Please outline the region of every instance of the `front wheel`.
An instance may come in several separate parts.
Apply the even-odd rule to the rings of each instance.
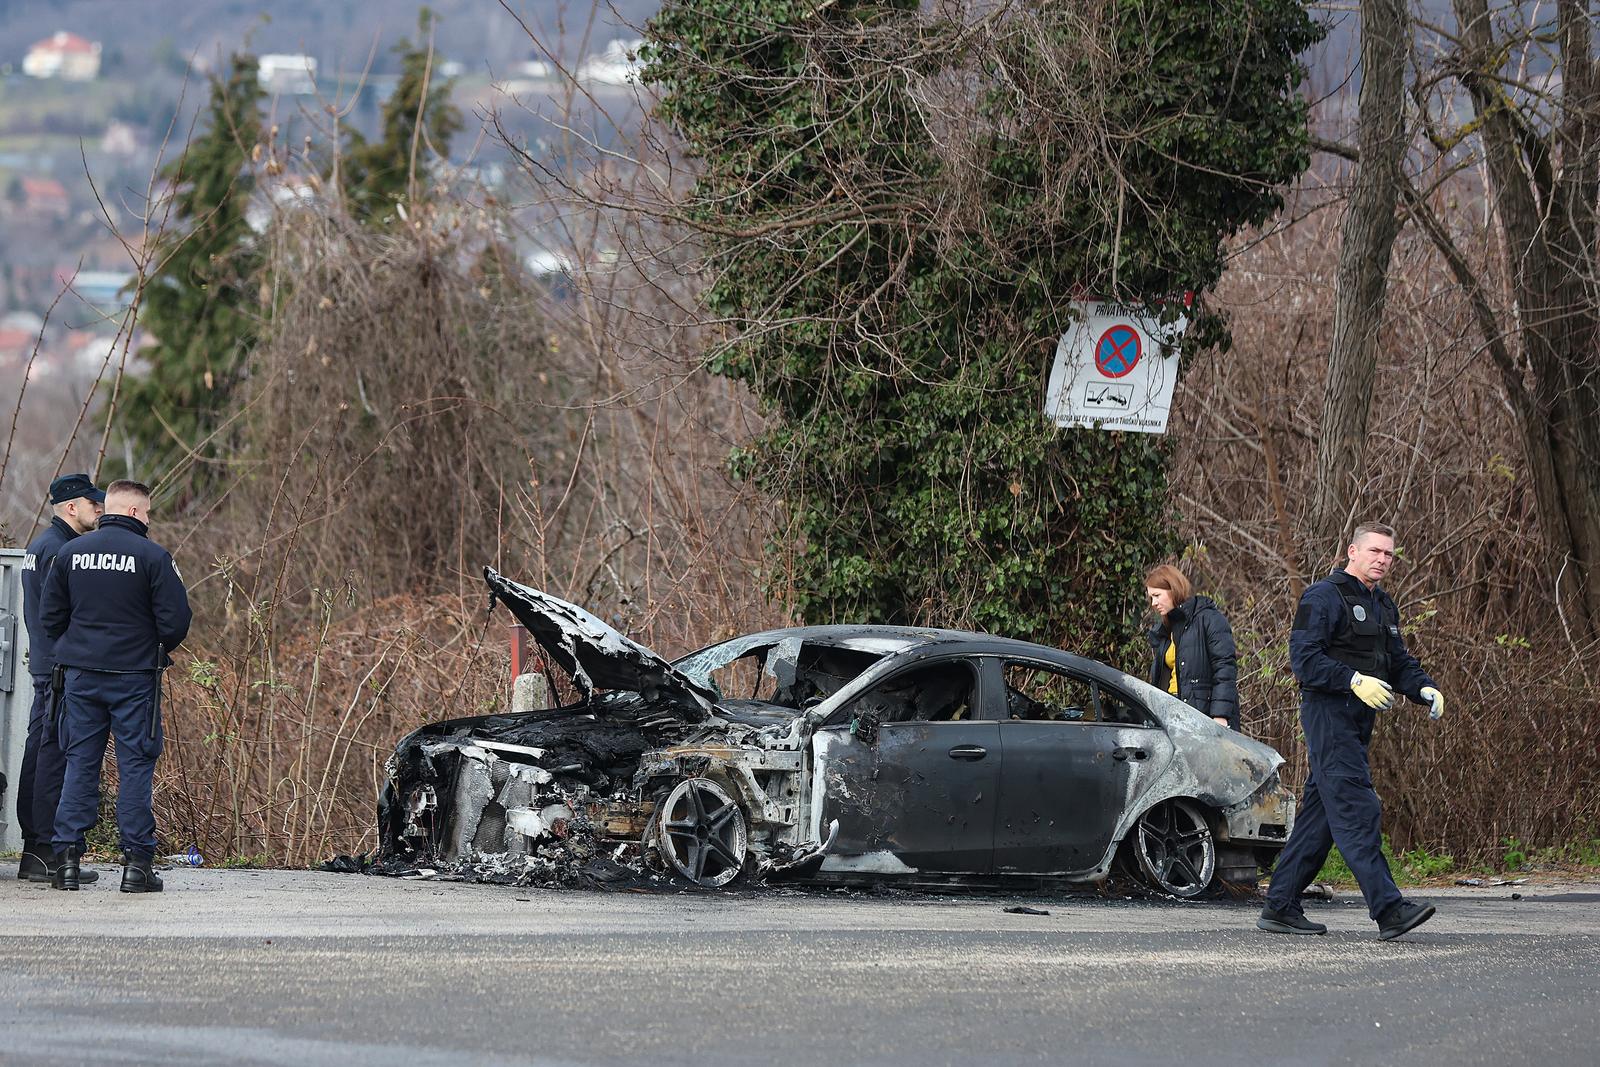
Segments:
[[[673,870],[695,884],[710,888],[719,888],[733,881],[742,871],[747,857],[747,831],[745,818],[738,804],[717,784],[709,779],[693,778],[680,782],[668,795],[660,806],[657,838],[660,851]]]
[[[1134,857],[1141,880],[1158,891],[1182,898],[1194,898],[1204,893],[1211,884],[1216,871],[1216,847],[1210,825],[1203,812],[1194,802],[1184,799],[1173,799],[1157,805],[1140,817],[1131,834]]]

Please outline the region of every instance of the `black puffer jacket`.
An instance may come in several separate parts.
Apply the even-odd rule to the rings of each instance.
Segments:
[[[1195,595],[1181,604],[1161,623],[1150,630],[1148,636],[1154,654],[1149,681],[1159,689],[1169,691],[1170,676],[1166,663],[1166,652],[1170,641],[1175,639],[1179,698],[1208,716],[1225,718],[1232,729],[1239,729],[1236,648],[1231,628],[1226,618],[1209,598]]]

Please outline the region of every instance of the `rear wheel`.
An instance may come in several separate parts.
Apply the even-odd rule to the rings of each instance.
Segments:
[[[1216,846],[1208,819],[1196,803],[1185,799],[1173,799],[1157,805],[1138,818],[1131,836],[1134,856],[1140,879],[1154,889],[1181,898],[1197,897],[1209,888],[1216,873]]]
[[[709,779],[695,778],[680,782],[668,795],[658,811],[658,843],[662,855],[675,872],[698,885],[715,888],[727,885],[741,874],[747,855],[747,830],[745,818],[738,804],[717,784]]]

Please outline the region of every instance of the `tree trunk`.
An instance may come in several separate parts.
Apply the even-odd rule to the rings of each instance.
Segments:
[[[1463,50],[1462,79],[1473,99],[1517,312],[1517,333],[1523,358],[1517,373],[1503,374],[1522,433],[1546,549],[1551,586],[1563,626],[1574,639],[1600,636],[1600,372],[1600,278],[1597,274],[1596,190],[1600,183],[1600,98],[1585,4],[1564,0],[1557,4],[1562,81],[1560,109],[1548,140],[1540,136],[1510,107],[1496,74],[1506,52],[1494,38],[1486,0],[1455,0]]]
[[[1405,148],[1404,91],[1410,34],[1406,0],[1361,0],[1361,75],[1357,135],[1359,158],[1344,219],[1337,275],[1334,334],[1325,389],[1317,457],[1316,493],[1311,524],[1313,542],[1308,555],[1309,570],[1315,570],[1325,554],[1334,550],[1360,508],[1374,505],[1360,500],[1369,416],[1377,361],[1378,335],[1386,303],[1387,275],[1399,222],[1396,214]]]

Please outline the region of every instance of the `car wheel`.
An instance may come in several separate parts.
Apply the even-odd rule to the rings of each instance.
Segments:
[[[1134,856],[1141,879],[1153,888],[1176,897],[1191,898],[1204,893],[1212,882],[1216,864],[1216,847],[1210,826],[1203,812],[1194,802],[1182,798],[1159,803],[1139,818],[1133,832]]]
[[[745,817],[738,804],[716,783],[703,777],[681,781],[667,796],[660,807],[657,838],[660,852],[674,871],[695,884],[712,888],[725,886],[739,876],[747,858],[747,831]]]

